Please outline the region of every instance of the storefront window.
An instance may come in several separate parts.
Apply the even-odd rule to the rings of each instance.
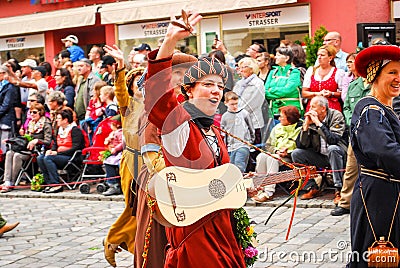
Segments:
[[[45,60],[44,53],[44,34],[36,34],[38,35],[33,35],[13,37],[1,38],[0,41],[0,63],[4,62],[11,58],[15,58],[19,61],[22,61],[27,58],[33,58],[40,62]]]

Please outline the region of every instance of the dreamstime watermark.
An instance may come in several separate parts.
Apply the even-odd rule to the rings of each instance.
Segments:
[[[295,264],[304,263],[313,263],[317,264],[326,263],[347,263],[353,260],[358,263],[361,260],[368,261],[368,251],[361,254],[357,252],[352,252],[350,246],[350,242],[343,240],[339,240],[334,248],[312,251],[314,250],[295,250],[291,251],[277,250],[271,249],[266,246],[262,249],[258,248],[259,252],[257,262],[280,263],[291,263]]]

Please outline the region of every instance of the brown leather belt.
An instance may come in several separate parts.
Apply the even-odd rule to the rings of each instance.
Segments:
[[[374,170],[366,168],[362,166],[361,167],[360,171],[362,175],[363,174],[376,178],[377,178],[390,182],[400,183],[400,180],[395,178],[391,175],[387,173],[383,170],[382,169],[378,169]]]

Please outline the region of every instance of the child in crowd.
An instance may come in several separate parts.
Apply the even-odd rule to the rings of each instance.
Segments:
[[[221,128],[234,135],[250,143],[254,142],[255,133],[252,121],[248,112],[244,109],[239,110],[238,107],[239,98],[237,94],[232,91],[225,93],[225,104],[227,107],[227,112],[222,115],[221,122]],[[225,138],[230,158],[230,162],[234,164],[244,173],[247,165],[250,153],[250,149],[249,146],[240,141],[233,138],[229,136],[225,137]]]
[[[121,194],[121,189],[119,185],[118,181],[115,177],[119,176],[118,170],[120,161],[122,156],[123,146],[124,148],[123,141],[123,134],[121,124],[121,119],[120,115],[112,117],[111,123],[111,127],[112,131],[109,135],[105,140],[104,143],[108,148],[111,154],[111,155],[104,160],[103,163],[105,165],[106,173],[106,177],[111,179],[107,181],[108,186],[109,184],[109,189],[102,194],[108,196],[112,195]]]
[[[100,100],[100,89],[105,86],[108,85],[103,81],[99,82],[96,82],[94,85],[93,95],[89,102],[86,113],[85,118],[86,119],[81,122],[81,127],[86,130],[89,135],[89,138],[91,142],[92,140],[93,134],[94,134],[98,125],[103,119],[104,112],[106,108],[106,103]]]
[[[114,92],[114,88],[111,86],[103,86],[100,90],[100,98],[102,102],[106,103],[105,114],[106,117],[118,115],[118,107],[116,103],[114,101],[115,94]]]

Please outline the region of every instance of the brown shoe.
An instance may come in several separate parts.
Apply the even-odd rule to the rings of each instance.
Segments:
[[[335,196],[333,202],[335,205],[339,205],[338,204],[341,198],[340,191],[336,191],[335,194]]]
[[[314,198],[320,195],[321,192],[319,190],[315,189],[311,189],[310,191],[300,196],[301,201],[302,200],[306,200]]]
[[[5,233],[10,231],[17,227],[19,224],[19,222],[17,222],[13,224],[8,224],[4,225],[1,229],[0,227],[0,237]]]

